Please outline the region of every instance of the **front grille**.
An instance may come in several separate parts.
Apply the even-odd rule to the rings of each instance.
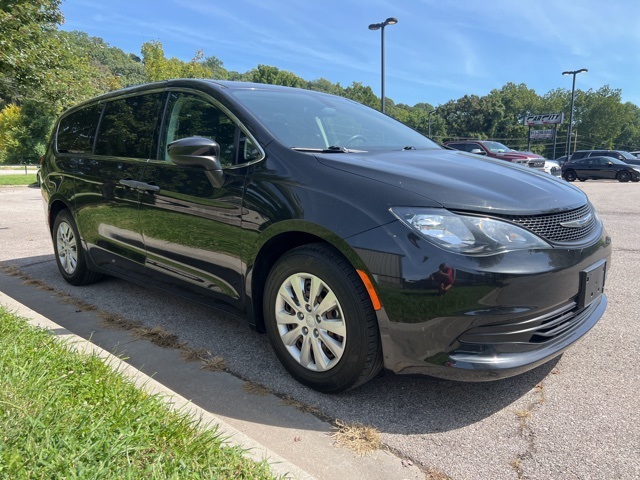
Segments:
[[[529,230],[548,241],[556,243],[567,243],[580,241],[590,236],[595,229],[597,224],[595,214],[590,204],[587,204],[582,207],[577,209],[554,214],[527,216],[501,216],[501,218],[517,224]],[[585,224],[578,227],[564,226],[561,224],[566,224],[583,219],[590,214],[590,218]]]
[[[582,322],[584,318],[577,309],[577,304],[573,302],[560,309],[543,316],[532,319],[496,324],[484,325],[470,329],[460,336],[458,340],[463,344],[498,345],[539,345],[553,340],[571,330]]]
[[[530,168],[543,168],[545,163],[544,160],[530,160],[528,163]]]

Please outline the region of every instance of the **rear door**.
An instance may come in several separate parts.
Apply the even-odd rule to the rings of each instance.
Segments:
[[[93,261],[102,268],[126,276],[132,276],[137,269],[139,274],[144,271],[144,252],[139,215],[139,204],[140,186],[137,182],[152,151],[157,149],[156,133],[163,105],[163,92],[133,94],[125,98],[108,100],[104,105],[92,156],[78,158],[76,186],[77,221],[79,229],[87,245]]]

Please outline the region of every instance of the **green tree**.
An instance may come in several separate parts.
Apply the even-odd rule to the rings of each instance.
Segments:
[[[182,61],[174,57],[167,59],[165,56],[162,43],[158,41],[152,41],[143,44],[141,48],[146,79],[149,82],[164,80],[175,78],[211,78],[213,74],[212,70],[206,65],[203,52],[199,50],[191,61],[187,62]]]
[[[208,68],[211,72],[211,78],[222,80],[227,80],[229,76],[229,72],[223,67],[223,62],[215,56],[206,57],[202,63],[204,67]]]
[[[247,80],[252,82],[302,88],[307,88],[307,83],[302,78],[297,76],[291,72],[279,69],[276,67],[264,65],[258,65],[257,67],[249,72]]]
[[[380,109],[380,100],[369,86],[365,86],[360,82],[353,82],[351,86],[347,87],[344,92],[344,96],[350,99],[376,109]]]
[[[14,145],[16,131],[20,128],[21,120],[21,107],[13,104],[9,104],[0,111],[0,163],[6,163],[7,150],[10,150]]]
[[[0,0],[0,98],[5,103],[17,100],[31,89],[40,89],[45,80],[44,76],[56,59],[42,53],[48,50],[48,45],[51,38],[51,34],[64,19],[60,7],[60,0]]]
[[[7,137],[6,149],[0,152],[0,156],[4,157],[4,163],[11,164],[36,164],[45,151],[46,147],[46,140],[50,132],[54,118],[48,115],[43,115],[41,111],[41,106],[39,102],[26,100],[21,108],[19,117],[9,130],[4,130],[3,136]]]

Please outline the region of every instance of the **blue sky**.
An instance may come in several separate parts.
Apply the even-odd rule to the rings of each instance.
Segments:
[[[62,9],[66,19],[63,29],[83,31],[125,51],[138,54],[144,41],[160,40],[167,56],[190,60],[197,50],[219,58],[227,69],[244,73],[262,63],[290,71],[307,80],[325,78],[344,87],[358,81],[371,87],[380,96],[380,31],[370,31],[367,26],[395,16],[399,24],[385,27],[386,73],[385,94],[397,103],[415,104],[423,101],[436,106],[469,94],[485,95],[509,82],[525,84],[541,95],[557,88],[571,89],[571,76],[561,76],[562,71],[587,68],[589,72],[576,76],[576,89],[595,90],[605,85],[622,90],[622,99],[640,106],[640,0],[562,0],[540,1],[502,0],[269,0],[63,0]]]

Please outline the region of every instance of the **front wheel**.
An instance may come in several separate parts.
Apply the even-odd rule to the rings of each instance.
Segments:
[[[100,274],[89,270],[81,243],[79,233],[74,220],[71,214],[68,210],[62,210],[56,217],[54,222],[53,235],[54,251],[56,260],[59,270],[63,277],[68,283],[78,286],[94,283],[101,278]]]
[[[565,180],[569,182],[572,182],[576,180],[577,177],[576,173],[572,170],[568,170],[564,175]]]
[[[289,373],[300,382],[318,391],[333,393],[355,388],[374,377],[383,368],[377,319],[368,294],[357,273],[348,262],[332,249],[321,244],[313,244],[294,249],[286,254],[275,264],[268,277],[265,288],[264,303],[265,326],[272,346],[279,360]]]

